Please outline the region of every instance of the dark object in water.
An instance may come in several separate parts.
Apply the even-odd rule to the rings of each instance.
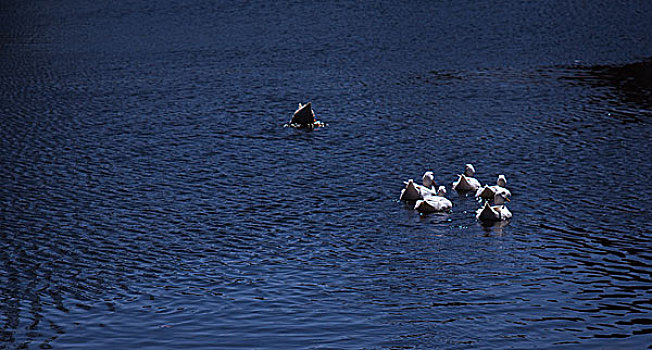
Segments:
[[[295,111],[291,120],[290,124],[294,124],[305,125],[312,124],[316,121],[314,113],[311,106],[311,102],[306,103],[308,104],[303,105],[299,104],[299,108]]]
[[[304,128],[307,127],[309,128],[326,126],[324,123],[316,120],[314,112],[312,108],[311,102],[306,103],[308,104],[303,105],[299,102],[299,107],[294,113],[290,123],[286,125],[288,126]]]

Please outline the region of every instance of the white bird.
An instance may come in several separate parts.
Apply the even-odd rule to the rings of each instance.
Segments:
[[[512,218],[512,213],[508,209],[505,204],[506,201],[509,202],[508,195],[507,191],[497,191],[494,196],[494,205],[492,206],[487,202],[484,203],[484,206],[476,211],[476,218],[481,221],[502,221],[507,220]]]
[[[446,198],[445,199],[446,191],[444,186],[440,186],[437,191],[437,195],[433,195],[427,196],[422,200],[418,200],[415,205],[414,209],[422,213],[427,213],[447,211],[451,209],[452,205],[451,201]]]
[[[312,108],[311,102],[306,103],[308,104],[303,105],[299,103],[298,109],[294,112],[291,120],[288,126],[308,128],[321,127],[326,126],[326,124],[320,121],[316,120],[315,114]]]
[[[311,102],[309,102],[303,106],[300,102],[298,109],[294,113],[292,118],[290,122],[291,124],[306,125],[314,123],[316,121],[314,112],[312,108]]]
[[[506,179],[504,175],[499,175],[497,180],[497,184],[493,186],[486,185],[476,191],[475,197],[484,199],[489,200],[493,199],[496,192],[499,191],[506,191],[508,197],[511,196],[510,191],[505,188],[506,183]]]
[[[411,178],[408,182],[405,182],[406,186],[401,192],[400,200],[416,201],[430,195],[436,195],[435,188],[434,174],[432,171],[428,171],[422,176],[422,181],[423,185],[415,184]]]
[[[402,191],[401,189],[400,200],[413,201],[417,200],[421,198],[422,198],[419,190],[415,187],[419,185],[414,184],[413,180],[411,179],[410,178],[406,184],[406,186]]]
[[[464,174],[458,175],[459,177],[457,181],[453,182],[453,189],[460,191],[476,191],[480,188],[480,184],[478,180],[474,178],[475,172],[474,168],[472,164],[465,164],[465,170]]]

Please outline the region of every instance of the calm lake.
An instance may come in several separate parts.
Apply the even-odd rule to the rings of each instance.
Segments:
[[[321,1],[227,2],[202,0],[54,1],[2,1],[0,7],[0,349],[496,349],[501,348],[652,349],[652,2],[646,1]],[[471,195],[459,194],[450,187],[467,162],[474,164],[480,182],[494,184],[498,174],[506,174],[514,219],[503,225],[483,226],[473,216],[480,205]],[[434,170],[437,183],[445,185],[454,208],[447,214],[420,215],[398,197],[406,179],[419,180],[426,170]],[[299,103],[311,102],[324,127],[310,131],[284,127]]]

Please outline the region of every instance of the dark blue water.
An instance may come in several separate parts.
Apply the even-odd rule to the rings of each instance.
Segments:
[[[231,348],[411,349],[522,348],[649,348],[652,343],[652,157],[652,3],[639,1],[543,2],[321,2],[223,3],[208,1],[7,1],[0,3],[0,348],[133,348],[146,349]],[[450,184],[469,161],[483,183],[493,183],[497,175],[506,173],[514,217],[509,224],[484,228],[473,218],[478,202],[450,191]],[[397,199],[404,179],[418,178],[429,168],[448,186],[453,213],[421,216]],[[283,128],[299,102],[312,101],[318,118],[330,126],[312,131]]]

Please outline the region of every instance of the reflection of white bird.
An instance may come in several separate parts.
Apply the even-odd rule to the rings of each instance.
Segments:
[[[505,205],[505,201],[509,202],[508,195],[507,191],[497,191],[494,196],[494,206],[489,205],[489,202],[485,202],[483,207],[476,211],[476,218],[481,221],[500,221],[507,220],[512,218],[512,214]]]
[[[401,191],[400,200],[405,200],[414,201],[422,199],[426,196],[432,195],[436,195],[434,188],[435,187],[434,174],[432,171],[428,171],[423,175],[422,180],[423,186],[414,183],[412,179],[405,183],[406,187]]]
[[[464,174],[458,175],[459,179],[453,183],[453,189],[460,191],[475,191],[480,188],[480,184],[478,180],[473,177],[475,173],[474,167],[470,164],[465,164],[465,170]]]
[[[440,186],[437,192],[437,195],[431,195],[427,196],[422,200],[418,200],[415,205],[414,209],[422,213],[440,212],[449,210],[453,207],[451,201],[445,198],[446,191],[444,186]]]
[[[477,190],[475,197],[489,200],[493,199],[496,192],[499,191],[506,191],[508,198],[512,194],[505,187],[506,183],[506,179],[504,175],[499,175],[497,181],[497,185],[491,186],[486,185],[483,187]]]

